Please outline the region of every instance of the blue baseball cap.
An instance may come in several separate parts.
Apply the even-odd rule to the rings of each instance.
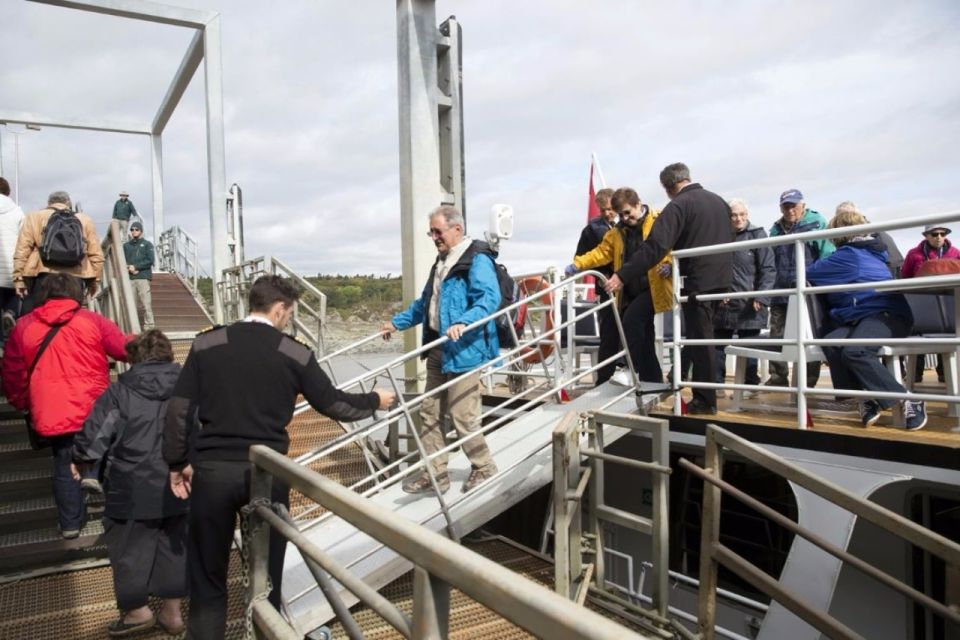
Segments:
[[[789,204],[795,204],[804,201],[804,197],[800,190],[796,189],[789,189],[781,194],[780,199],[780,205]]]

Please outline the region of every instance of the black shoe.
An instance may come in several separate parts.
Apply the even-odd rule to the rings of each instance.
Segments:
[[[693,415],[717,415],[717,407],[709,405],[698,400],[694,400],[687,404],[687,413]]]

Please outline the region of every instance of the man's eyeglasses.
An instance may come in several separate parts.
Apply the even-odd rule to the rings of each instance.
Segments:
[[[446,229],[443,230],[432,228],[425,232],[427,236],[432,238],[441,237],[446,230]]]
[[[926,236],[933,237],[946,237],[947,233],[938,231],[934,232],[929,232],[925,234]]]

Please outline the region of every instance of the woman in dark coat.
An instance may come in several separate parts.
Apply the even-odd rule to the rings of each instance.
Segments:
[[[168,482],[169,470],[161,455],[162,431],[168,402],[180,372],[180,365],[174,363],[171,343],[160,330],[149,330],[126,346],[132,368],[126,372],[101,395],[73,444],[74,474],[78,475],[77,468],[105,459],[107,463],[104,483],[105,499],[104,522],[106,543],[114,577],[114,588],[121,617],[107,628],[111,637],[123,637],[160,625],[167,633],[178,634],[184,629],[179,600],[187,594],[186,569],[186,543],[188,502],[174,497]],[[148,599],[151,594],[164,599],[156,617],[149,607]]]
[[[758,336],[761,330],[767,327],[770,298],[760,295],[750,299],[730,299],[721,301],[717,306],[714,318],[714,333],[716,338],[731,339],[735,334],[739,338],[748,338]],[[773,251],[769,246],[738,251],[734,254],[732,291],[764,291],[772,288],[776,278],[776,269]],[[735,241],[739,242],[767,237],[765,230],[750,223],[746,201],[739,199],[729,200],[731,225],[735,234]],[[760,384],[757,359],[750,358],[747,365],[745,384]],[[724,346],[717,345],[717,383],[724,383],[726,374]],[[750,397],[753,393],[747,392],[744,397]]]

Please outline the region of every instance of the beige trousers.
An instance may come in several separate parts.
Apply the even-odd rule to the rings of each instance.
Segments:
[[[132,279],[131,284],[137,297],[142,305],[144,310],[143,323],[143,329],[146,330],[154,328],[154,317],[152,309],[151,282],[146,279]]]
[[[462,377],[443,392],[425,399],[421,407],[422,425],[420,435],[423,446],[428,455],[441,449],[445,444],[443,425],[443,417],[449,412],[459,438],[480,429],[481,391],[478,372]],[[431,390],[463,374],[443,374],[442,369],[442,346],[430,350],[427,360],[426,392]],[[474,468],[483,468],[494,463],[484,438],[481,434],[464,443],[462,448]],[[446,472],[449,454],[445,453],[433,458],[433,469],[436,474]]]

